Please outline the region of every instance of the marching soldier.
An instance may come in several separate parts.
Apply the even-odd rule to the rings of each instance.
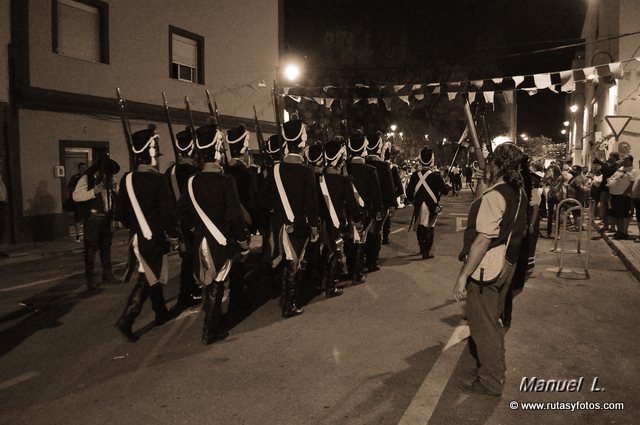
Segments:
[[[185,195],[180,200],[180,212],[181,222],[193,231],[195,252],[194,257],[195,261],[194,268],[196,277],[199,283],[204,286],[204,307],[205,315],[202,336],[202,343],[207,345],[228,335],[222,310],[225,281],[231,269],[234,258],[239,254],[246,255],[249,251],[249,233],[242,215],[240,202],[234,179],[224,174],[219,162],[222,157],[224,135],[217,128],[216,124],[210,123],[197,129],[196,147],[204,164],[202,172],[196,174],[188,179]]]
[[[362,273],[365,247],[369,250],[374,249],[370,246],[375,244],[375,236],[370,232],[375,232],[376,224],[383,218],[383,209],[382,194],[375,166],[366,164],[364,158],[367,152],[367,140],[363,132],[359,130],[350,137],[347,146],[349,158],[346,169],[353,180],[353,191],[363,219],[363,231],[361,240],[349,240],[345,247],[345,251],[347,259],[347,268],[352,279],[352,284],[364,283],[365,277]]]
[[[303,164],[303,158],[300,154],[305,144],[306,137],[304,126],[300,120],[296,122],[284,124],[286,143],[284,147],[287,153],[283,161],[275,164],[272,172],[268,176],[260,195],[260,203],[267,210],[272,212],[271,222],[272,256],[272,267],[276,268],[282,263],[281,279],[284,290],[282,296],[282,316],[286,319],[303,313],[303,309],[296,306],[297,282],[296,278],[308,241],[315,242],[318,238],[318,207],[313,168]]]
[[[371,244],[368,245],[366,251],[368,272],[379,270],[378,259],[382,241],[382,230],[384,221],[390,216],[394,216],[397,205],[396,192],[391,171],[390,165],[380,158],[383,153],[384,145],[380,131],[368,136],[366,163],[375,167],[376,169],[382,193],[383,209],[384,207],[382,222],[377,221],[374,230]]]
[[[420,251],[423,259],[434,258],[430,253],[434,239],[434,228],[440,208],[439,203],[440,197],[447,194],[450,188],[445,183],[439,171],[434,165],[434,155],[432,150],[428,148],[423,148],[418,159],[422,168],[412,174],[408,183],[406,193],[408,201],[413,203],[414,211],[412,222],[416,231]]]
[[[177,132],[175,141],[178,155],[177,162],[166,170],[165,175],[169,183],[175,208],[177,208],[178,203],[186,191],[187,179],[199,171],[195,157],[195,148],[193,128],[188,127],[183,131]],[[193,238],[191,232],[181,223],[181,231],[183,239],[184,247],[181,258],[180,281],[180,287],[177,302],[174,308],[177,311],[196,305],[202,300],[201,289],[196,283],[193,272],[193,265],[194,261],[193,256]]]
[[[392,146],[390,142],[386,142],[383,147],[383,152],[382,159],[389,164],[393,181],[396,199],[404,196],[404,190],[398,166],[391,161],[392,150]],[[391,218],[389,215],[383,224],[382,239],[382,244],[385,245],[389,243],[389,237],[391,229]]]
[[[319,175],[319,186],[323,201],[320,205],[321,229],[320,238],[326,252],[325,256],[326,260],[323,281],[323,287],[327,298],[342,295],[342,289],[337,288],[338,278],[341,269],[344,249],[344,243],[345,239],[359,240],[362,227],[362,217],[354,195],[353,185],[350,178],[341,174],[341,169],[346,156],[346,151],[340,136],[332,141],[326,143],[324,155],[327,166],[325,175]]]
[[[316,289],[320,290],[324,289],[322,281],[322,276],[324,275],[325,265],[322,258],[322,248],[321,243],[311,243],[307,245],[306,256],[307,277],[316,285]],[[308,164],[313,167],[315,176],[316,192],[318,196],[318,205],[320,209],[323,202],[321,189],[320,188],[320,178],[322,177],[324,160],[323,149],[323,143],[320,141],[316,141],[305,148],[305,156]],[[320,232],[323,227],[321,223],[319,226]],[[320,222],[322,222],[322,216],[320,216]]]
[[[159,138],[153,124],[146,129],[132,134],[132,148],[136,170],[125,175],[121,180],[115,219],[131,231],[130,256],[125,282],[129,280],[136,266],[138,271],[137,281],[129,297],[125,309],[116,326],[124,336],[133,343],[139,338],[132,332],[132,325],[147,298],[151,299],[157,326],[170,320],[163,293],[163,286],[168,280],[168,254],[172,246],[176,246],[178,241],[177,221],[168,184],[163,175],[159,173],[157,160],[159,156]]]
[[[249,147],[249,134],[244,125],[227,130],[229,148],[230,150],[225,173],[233,178],[239,195],[241,216],[251,234],[257,234],[257,217],[258,177],[256,173],[250,169],[244,161],[244,155]],[[244,261],[237,261],[230,274],[230,310],[235,310],[247,304],[246,293],[247,282],[245,281],[246,269]]]
[[[114,175],[118,173],[120,169],[119,164],[110,158],[104,158],[89,168],[79,180],[73,192],[72,197],[78,209],[82,210],[78,215],[85,217],[84,232],[85,279],[89,290],[95,289],[99,286],[95,281],[94,271],[96,251],[99,251],[102,270],[102,283],[121,283],[112,273],[111,249],[113,234],[112,220],[116,193],[114,189]]]

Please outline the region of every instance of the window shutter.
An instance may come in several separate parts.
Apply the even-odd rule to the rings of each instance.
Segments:
[[[172,62],[175,63],[193,68],[197,68],[197,41],[175,34],[172,34]]]
[[[65,55],[95,62],[100,62],[100,13],[97,8],[78,2],[71,0],[58,0],[58,53]]]

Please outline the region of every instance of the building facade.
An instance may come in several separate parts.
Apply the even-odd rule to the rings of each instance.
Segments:
[[[5,172],[10,192],[12,237],[14,241],[45,240],[68,235],[69,217],[62,211],[62,204],[69,195],[65,184],[74,173],[78,162],[91,162],[107,154],[121,165],[123,172],[130,168],[115,91],[119,88],[125,101],[133,132],[142,129],[151,121],[156,124],[161,137],[161,171],[174,162],[161,92],[166,93],[175,132],[182,130],[190,121],[185,109],[185,96],[189,97],[195,124],[202,125],[209,114],[205,90],[209,90],[219,107],[222,127],[227,128],[242,124],[254,131],[254,105],[264,132],[274,132],[271,89],[282,48],[282,0],[220,0],[213,2],[198,0],[103,0],[12,0],[0,2],[0,30],[9,44],[3,46],[2,65],[8,72],[0,77],[0,109],[5,127],[1,146],[7,159]],[[252,148],[256,142],[255,134],[251,134]]]
[[[625,36],[638,30],[640,19],[640,4],[635,0],[589,0],[582,36],[586,42],[584,56],[579,67],[594,67],[610,63],[621,62],[623,71],[621,78],[613,80],[594,78],[576,84],[576,90],[571,97],[571,105],[567,106],[572,128],[570,141],[574,163],[588,165],[596,158],[604,159],[610,151],[632,154],[636,161],[640,158],[640,61],[633,59],[640,56],[640,34]],[[605,117],[626,116],[630,117],[627,126],[617,140]],[[627,119],[617,119],[617,127]],[[576,112],[570,113],[569,108],[574,105]]]

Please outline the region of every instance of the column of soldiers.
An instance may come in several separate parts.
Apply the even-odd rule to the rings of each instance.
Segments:
[[[304,313],[297,304],[302,285],[312,280],[315,288],[329,298],[342,295],[341,281],[346,266],[347,280],[356,285],[366,282],[364,273],[379,270],[379,257],[385,224],[393,215],[401,188],[396,187],[388,156],[389,144],[384,144],[380,131],[366,136],[361,129],[346,140],[341,135],[327,141],[309,140],[304,123],[295,115],[282,128],[282,134],[272,136],[264,143],[263,156],[264,163],[260,170],[248,166],[243,159],[249,144],[249,134],[242,125],[223,134],[213,116],[204,126],[195,129],[188,127],[175,136],[177,160],[163,175],[158,168],[159,137],[153,127],[133,133],[131,147],[136,168],[122,178],[114,218],[131,232],[130,259],[125,281],[137,270],[137,279],[116,327],[131,342],[139,338],[131,329],[147,298],[151,299],[157,325],[163,324],[186,308],[202,303],[205,314],[201,343],[208,344],[228,336],[230,313],[251,307],[251,271],[246,263],[251,235],[262,235],[262,265],[271,270],[272,294],[279,294],[282,317],[288,318]],[[178,247],[181,254],[180,288],[177,303],[171,310],[167,309],[162,288],[168,281],[167,254]],[[229,299],[227,312],[222,309],[226,287]]]

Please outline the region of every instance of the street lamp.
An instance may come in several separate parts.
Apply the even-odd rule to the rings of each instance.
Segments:
[[[570,123],[569,121],[564,121],[563,123],[564,127],[568,127]]]
[[[396,128],[397,130],[397,125],[393,124],[390,126],[390,127],[393,133],[394,131],[395,133]]]
[[[564,135],[568,132],[567,131],[566,129],[562,129],[561,132],[562,135]]]
[[[284,72],[284,74],[287,79],[292,82],[296,80],[297,80],[300,75],[300,68],[295,64],[289,64],[285,67]]]
[[[578,106],[577,104],[573,104],[569,109],[571,110],[569,111],[575,114],[578,110]]]

